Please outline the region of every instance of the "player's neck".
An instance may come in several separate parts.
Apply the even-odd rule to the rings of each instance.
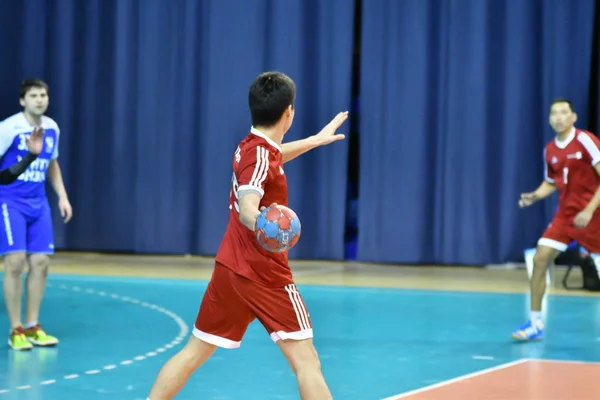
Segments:
[[[279,127],[278,126],[274,126],[269,128],[259,127],[255,127],[255,130],[256,129],[273,141],[278,144],[281,145],[285,131]]]
[[[31,125],[36,126],[41,126],[41,124],[42,116],[36,116],[32,115],[25,111],[23,112],[26,119]]]
[[[559,132],[557,133],[557,137],[558,141],[563,141],[566,139],[573,129],[573,127],[571,127],[561,132]]]

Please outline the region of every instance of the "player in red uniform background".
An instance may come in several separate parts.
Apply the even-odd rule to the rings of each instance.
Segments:
[[[531,311],[530,320],[513,332],[512,337],[518,340],[538,340],[544,338],[544,326],[541,316],[542,301],[546,287],[545,277],[548,266],[560,253],[565,251],[572,241],[576,241],[591,253],[600,253],[600,189],[600,142],[594,134],[574,127],[577,117],[571,101],[560,99],[552,103],[550,111],[549,121],[557,136],[546,145],[544,152],[545,164],[545,179],[534,192],[522,194],[519,203],[520,207],[527,207],[539,200],[546,198],[557,190],[559,194],[559,207],[551,223],[538,241],[531,280]]]
[[[264,250],[256,240],[254,232],[259,210],[274,203],[288,206],[287,182],[282,164],[314,148],[340,140],[346,136],[335,133],[348,117],[347,111],[340,113],[316,135],[282,145],[282,140],[294,120],[295,84],[290,78],[280,72],[266,72],[256,78],[249,89],[249,104],[253,125],[250,132],[240,143],[233,157],[233,173],[229,207],[230,215],[227,229],[215,259],[215,268],[203,298],[191,338],[184,348],[163,366],[149,395],[149,400],[164,400],[173,398],[181,389],[192,373],[212,355],[217,347],[238,348],[247,328],[254,319],[258,319],[284,354],[297,378],[301,399],[327,400],[332,397],[322,374],[318,357],[312,341],[313,333],[308,311],[294,283],[288,261],[287,252],[275,253]]]

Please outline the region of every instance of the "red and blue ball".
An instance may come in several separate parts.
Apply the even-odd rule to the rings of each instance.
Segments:
[[[289,250],[297,244],[301,233],[301,224],[299,219],[295,212],[287,207],[279,205],[264,208],[258,217],[255,231],[256,237],[261,246],[268,251],[273,252],[281,252]]]

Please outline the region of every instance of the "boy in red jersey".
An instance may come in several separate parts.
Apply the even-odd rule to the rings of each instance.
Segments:
[[[258,76],[249,89],[249,104],[253,125],[250,132],[240,143],[233,157],[233,173],[229,207],[230,215],[228,226],[215,260],[215,268],[201,304],[191,338],[184,348],[163,366],[149,396],[150,400],[165,400],[173,398],[181,389],[194,371],[204,363],[218,348],[238,348],[248,326],[254,319],[258,319],[284,354],[297,378],[301,399],[325,400],[332,398],[321,371],[319,359],[312,341],[313,333],[308,311],[293,280],[286,252],[278,253],[268,252],[257,242],[254,232],[259,210],[272,204],[288,205],[287,184],[282,164],[314,148],[340,140],[346,136],[335,133],[347,118],[347,112],[340,113],[316,135],[298,141],[282,144],[283,137],[293,122],[296,90],[294,82],[284,74],[277,72],[267,72]]]
[[[559,195],[559,207],[553,220],[539,240],[534,259],[534,265],[531,281],[531,311],[530,320],[513,332],[512,338],[522,341],[544,339],[544,327],[541,316],[541,306],[546,287],[545,277],[548,266],[560,253],[565,251],[572,241],[576,241],[591,253],[600,253],[600,212],[597,208],[600,204],[600,141],[591,133],[574,127],[577,117],[571,102],[560,98],[552,103],[550,111],[550,124],[556,133],[556,138],[547,144],[544,151],[545,163],[545,179],[534,192],[522,194],[519,203],[520,207],[527,207],[539,200],[546,198],[558,189]]]

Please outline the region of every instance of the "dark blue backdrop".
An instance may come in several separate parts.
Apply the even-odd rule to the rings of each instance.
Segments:
[[[225,228],[233,149],[248,130],[247,88],[257,73],[274,68],[290,74],[298,84],[297,120],[288,140],[314,133],[336,113],[349,107],[351,97],[354,1],[346,0],[143,0],[0,0],[0,88],[0,111],[4,117],[18,111],[17,90],[20,79],[40,75],[52,85],[50,114],[62,126],[61,163],[75,213],[71,224],[56,223],[56,246],[63,249],[86,250],[214,254]],[[600,87],[590,90],[594,0],[554,0],[362,0],[360,83],[361,100],[360,135],[359,259],[367,261],[480,264],[521,258],[522,248],[533,245],[553,213],[555,200],[521,212],[517,206],[519,192],[533,190],[542,179],[542,147],[553,136],[547,124],[548,103],[556,96],[571,97],[578,108],[582,128],[589,123],[588,108]],[[292,257],[343,259],[348,143],[337,143],[291,162],[286,168],[290,184],[290,203],[303,220],[303,236]]]
[[[0,68],[0,108],[4,117],[18,110],[18,82],[26,76],[41,76],[51,85],[50,115],[62,126],[61,161],[75,216],[67,226],[56,223],[56,248],[164,253],[215,253],[226,225],[231,174],[231,162],[236,145],[250,129],[250,117],[247,108],[247,90],[254,77],[264,70],[279,69],[295,79],[298,87],[296,122],[287,140],[299,139],[316,132],[338,112],[349,108],[351,80],[353,1],[315,0],[272,1],[188,0],[184,1],[158,0],[131,1],[115,0],[58,1],[36,0],[0,0],[0,47],[4,56]],[[297,211],[303,221],[303,238],[290,256],[309,258],[343,258],[347,144],[338,143],[328,148],[319,149],[285,166],[290,186],[290,206]]]
[[[361,74],[361,130],[358,258],[366,261],[478,264],[520,259],[525,246],[533,246],[552,216],[556,200],[521,211],[517,205],[519,193],[536,189],[543,177],[542,151],[545,144],[553,135],[547,123],[548,105],[555,96],[564,96],[573,100],[579,111],[579,127],[587,126],[594,11],[594,1],[532,0],[485,1],[481,0],[363,0]]]

